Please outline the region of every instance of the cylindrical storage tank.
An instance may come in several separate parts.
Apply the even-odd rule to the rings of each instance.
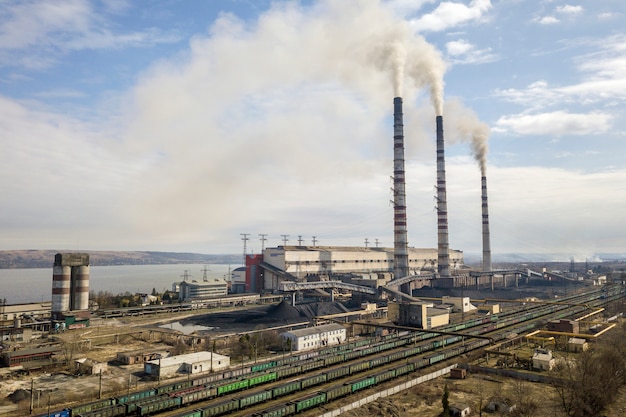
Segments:
[[[54,265],[53,270],[52,296],[51,305],[51,311],[53,316],[57,313],[66,312],[70,310],[70,298],[71,276],[71,267],[62,265]]]
[[[73,267],[77,269],[76,273],[74,289],[74,294],[71,295],[74,297],[73,308],[76,310],[87,310],[89,307],[89,281],[90,269],[89,265],[82,265],[84,266]]]

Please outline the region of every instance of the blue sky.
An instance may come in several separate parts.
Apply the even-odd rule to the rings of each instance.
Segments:
[[[481,253],[480,168],[473,156],[472,137],[484,147],[489,191],[492,249],[495,255],[507,253],[551,254],[556,259],[592,259],[600,253],[625,253],[626,207],[625,125],[626,87],[626,4],[620,0],[566,2],[556,1],[464,1],[376,0],[287,2],[245,1],[9,1],[0,2],[0,213],[0,249],[111,250],[156,250],[238,254],[244,249],[240,233],[249,233],[248,252],[260,250],[259,234],[267,234],[266,247],[282,244],[281,235],[289,235],[289,242],[328,245],[393,245],[393,209],[390,204],[393,149],[393,96],[403,96],[409,246],[436,247],[435,176],[435,114],[444,113],[450,247],[470,253]]]

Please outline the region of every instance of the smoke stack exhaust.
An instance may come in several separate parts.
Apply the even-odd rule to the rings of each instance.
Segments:
[[[492,268],[490,241],[489,218],[488,211],[487,182],[486,177],[484,174],[481,178],[482,202],[482,233],[483,255],[483,260],[482,265],[484,273],[492,270]]]
[[[446,180],[445,173],[444,138],[443,133],[443,119],[440,115],[436,117],[436,142],[437,164],[437,206],[438,228],[438,272],[440,277],[450,277],[449,258],[448,225],[447,214]]]
[[[409,275],[408,260],[407,224],[406,205],[405,180],[404,145],[403,124],[402,97],[394,97],[394,170],[393,181],[394,187],[393,191],[394,199],[394,279],[405,277]]]

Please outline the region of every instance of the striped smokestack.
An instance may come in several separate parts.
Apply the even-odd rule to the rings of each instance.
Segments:
[[[408,276],[408,253],[407,230],[405,181],[404,146],[403,123],[402,97],[394,97],[394,173],[393,177],[394,185],[394,260],[394,278],[400,278]]]
[[[483,260],[482,265],[484,273],[492,270],[490,242],[489,219],[488,210],[487,183],[486,176],[482,175],[481,179],[482,201],[482,233],[483,255]]]
[[[446,189],[445,166],[443,124],[443,119],[440,115],[436,117],[436,142],[437,164],[437,206],[438,228],[438,270],[440,277],[450,277],[449,258],[448,225],[447,216],[447,204]]]

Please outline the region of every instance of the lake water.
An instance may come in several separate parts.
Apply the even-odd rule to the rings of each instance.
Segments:
[[[208,278],[224,278],[239,265],[215,264],[169,264],[165,265],[134,265],[112,266],[90,266],[90,291],[108,291],[114,294],[123,293],[127,291],[131,293],[151,293],[153,288],[160,292],[171,290],[173,283],[182,281],[185,273],[193,280],[202,281],[204,273],[203,271],[206,265]],[[49,268],[21,269],[0,269],[0,300],[5,299],[7,304],[16,304],[34,302],[51,301],[53,267]]]

